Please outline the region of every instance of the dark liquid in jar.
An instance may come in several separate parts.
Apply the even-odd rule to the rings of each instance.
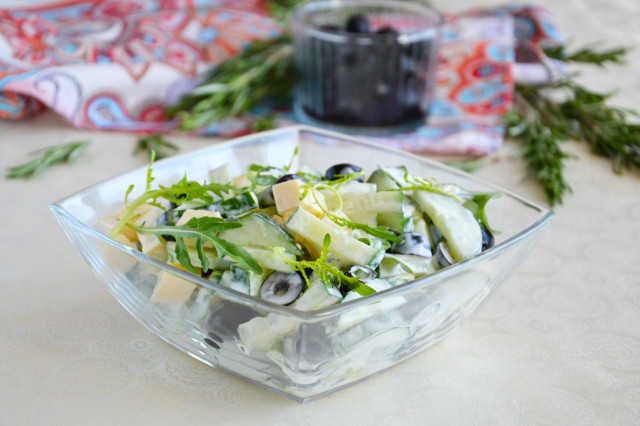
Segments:
[[[344,44],[311,36],[305,41],[299,65],[301,88],[301,107],[307,115],[321,121],[343,125],[384,127],[393,126],[419,121],[426,116],[426,108],[427,78],[432,52],[433,40],[422,40],[404,45],[397,41],[397,34],[370,34],[357,37],[370,37],[371,43],[364,44],[354,37]]]

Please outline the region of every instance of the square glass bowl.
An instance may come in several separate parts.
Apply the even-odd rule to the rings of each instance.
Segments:
[[[300,311],[266,302],[163,263],[110,238],[100,224],[101,219],[122,208],[126,188],[135,183],[131,199],[141,193],[145,188],[146,168],[141,168],[109,179],[53,204],[51,208],[64,230],[98,277],[130,314],[159,337],[200,361],[266,389],[302,402],[343,388],[384,370],[414,355],[447,336],[490,297],[524,259],[553,217],[551,211],[510,192],[430,160],[332,132],[301,126],[259,133],[154,163],[155,185],[174,183],[186,174],[190,180],[210,180],[210,170],[229,163],[232,175],[242,174],[249,163],[284,167],[296,148],[300,149],[292,168],[306,164],[322,170],[340,161],[361,165],[369,173],[378,165],[396,166],[405,165],[411,173],[445,182],[454,182],[469,190],[502,192],[504,196],[489,202],[487,214],[493,227],[501,232],[496,235],[496,246],[476,256],[427,276],[366,297],[314,311]],[[160,275],[169,273],[192,283],[194,289],[187,303],[152,303],[150,297]],[[259,317],[261,343],[250,350],[242,345],[238,337],[238,326]]]

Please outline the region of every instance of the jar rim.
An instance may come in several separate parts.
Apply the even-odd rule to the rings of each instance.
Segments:
[[[344,31],[332,31],[309,25],[307,18],[313,14],[319,12],[362,7],[378,7],[401,13],[411,14],[413,17],[417,14],[433,20],[430,26],[421,29],[400,33],[394,36],[398,43],[403,44],[410,43],[424,39],[432,38],[438,33],[444,22],[444,15],[436,9],[425,4],[394,0],[353,0],[349,1],[333,0],[315,0],[300,6],[295,10],[292,16],[292,25],[296,31],[300,31],[312,35],[316,38],[329,40],[337,42],[344,42],[350,40],[357,40],[368,45],[367,40],[371,42],[390,39],[390,33],[352,33]]]

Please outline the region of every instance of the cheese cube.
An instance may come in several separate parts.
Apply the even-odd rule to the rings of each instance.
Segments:
[[[141,244],[141,251],[145,254],[162,261],[166,261],[168,254],[165,246],[156,235],[152,234],[148,234],[138,233],[138,237]]]
[[[176,224],[176,226],[180,226],[186,224],[190,219],[195,218],[208,217],[221,218],[220,213],[216,211],[202,210],[191,209],[187,209],[180,218]]]
[[[298,207],[301,207],[313,214],[320,217],[324,214],[320,206],[324,207],[324,196],[316,190],[314,199],[313,189],[309,188],[305,197],[301,200],[300,198],[305,189],[305,183],[298,179],[293,179],[277,184],[273,185],[272,190],[278,213],[284,217],[284,213]],[[315,199],[316,197],[321,206],[316,203]]]
[[[136,248],[135,244],[125,236],[122,234],[118,234],[114,239],[132,248]]]
[[[109,232],[119,223],[119,219],[125,214],[126,207],[124,207],[112,214],[103,218],[101,221],[102,225],[106,227]],[[128,240],[131,242],[135,242],[139,240],[138,239],[136,231],[126,226],[121,229],[120,234],[124,236]],[[151,210],[153,207],[145,204],[138,207],[134,212],[134,216],[138,216],[142,217]]]
[[[141,243],[141,251],[146,254],[161,260],[166,260],[166,249],[158,237],[152,234],[141,233],[136,231],[136,240]],[[160,208],[150,206],[149,210],[138,218],[133,221],[133,224],[146,227],[152,227],[156,225],[158,217],[164,212]]]
[[[231,179],[230,174],[229,164],[228,163],[214,169],[210,171],[211,181],[217,183],[225,184],[229,183]]]
[[[251,185],[251,183],[246,174],[244,175],[235,176],[232,180],[232,185],[238,188],[243,188],[247,187]]]
[[[183,303],[189,300],[196,286],[192,283],[168,272],[162,271],[160,276],[151,296],[151,301],[154,303]],[[180,265],[174,264],[173,266],[184,270],[184,268]]]

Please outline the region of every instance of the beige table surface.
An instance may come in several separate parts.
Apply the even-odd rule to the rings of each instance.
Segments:
[[[144,157],[130,155],[135,139],[132,135],[96,133],[75,130],[52,114],[17,123],[0,122],[0,170],[22,162],[33,149],[89,137],[93,145],[75,166],[54,168],[33,181],[0,181],[0,424],[377,424],[500,425],[640,424],[640,173],[613,174],[607,161],[593,157],[580,145],[569,143],[565,147],[579,158],[567,164],[567,175],[576,192],[557,211],[557,218],[520,269],[477,314],[445,341],[383,374],[341,392],[303,405],[267,392],[199,363],[155,337],[127,314],[96,279],[48,211],[48,204],[88,185],[144,164]],[[577,44],[603,39],[612,44],[640,45],[640,3],[636,0],[544,1]],[[640,56],[635,52],[628,66],[608,73],[588,72],[584,80],[603,90],[624,88],[615,100],[619,104],[640,109]],[[524,169],[519,160],[507,159],[478,171],[478,175],[543,203],[543,195],[536,185],[524,179]],[[439,0],[436,4],[449,11],[461,10],[481,2]],[[183,151],[205,146],[212,140],[178,138]],[[501,153],[505,157],[518,146],[510,141]]]

